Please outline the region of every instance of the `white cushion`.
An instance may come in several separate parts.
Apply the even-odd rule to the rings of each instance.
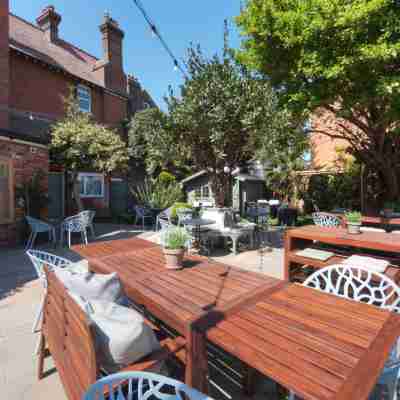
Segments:
[[[95,326],[96,338],[96,343],[99,353],[99,357],[100,363],[107,371],[112,372],[135,362],[161,348],[159,343],[151,327],[146,324],[142,315],[132,309],[109,302],[89,300],[91,310],[90,317]]]
[[[124,301],[124,297],[122,287],[119,279],[117,273],[107,274],[101,274],[87,273],[77,274],[66,269],[55,270],[56,277],[57,276],[67,289],[88,300],[102,300],[112,302],[120,302]]]
[[[85,259],[84,259],[77,262],[74,262],[70,264],[63,268],[73,273],[76,273],[74,274],[81,273],[88,273],[89,271],[89,264],[87,260]]]
[[[390,264],[387,260],[377,259],[372,257],[353,255],[341,262],[346,265],[351,267],[355,267],[362,266],[373,272],[383,273]]]

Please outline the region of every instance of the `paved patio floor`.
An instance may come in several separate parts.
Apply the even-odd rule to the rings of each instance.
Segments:
[[[48,374],[41,382],[36,379],[36,359],[34,352],[37,335],[31,332],[32,324],[42,293],[42,289],[37,280],[33,268],[25,254],[22,248],[0,250],[0,383],[2,399],[25,400],[67,400],[57,373],[54,369],[50,358],[46,362]],[[257,250],[243,252],[235,256],[222,251],[217,252],[214,259],[243,268],[264,273],[278,278],[282,276],[283,256],[279,232],[275,232],[273,240],[274,247],[272,252],[265,253],[263,263]],[[138,236],[157,241],[159,236],[153,232],[142,232],[129,226],[104,224],[96,226],[97,240],[110,240]],[[237,386],[233,384],[219,372],[211,370],[212,380],[218,384],[224,391],[216,390],[214,384],[211,389],[211,395],[216,399],[246,399]],[[257,393],[254,399],[274,399],[273,391],[274,387],[268,380],[260,379]],[[66,249],[47,249],[70,259],[78,258],[76,254]]]

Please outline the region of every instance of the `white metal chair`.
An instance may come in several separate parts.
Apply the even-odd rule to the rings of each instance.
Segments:
[[[104,393],[105,388],[111,392],[107,397],[111,400],[145,400],[149,399],[170,400],[181,400],[185,399],[194,400],[211,400],[211,398],[179,381],[157,374],[146,372],[133,372],[135,371],[113,374],[99,380],[90,387],[84,396],[83,400],[105,400]]]
[[[335,215],[328,213],[320,212],[316,212],[312,214],[313,221],[315,225],[323,227],[337,227],[341,225],[341,221],[340,218]]]
[[[63,245],[64,239],[64,232],[67,232],[68,240],[68,247],[71,247],[71,233],[80,233],[82,238],[83,243],[87,245],[88,243],[87,234],[87,230],[89,226],[89,219],[88,214],[79,213],[79,214],[69,217],[64,220],[61,225],[61,245]]]
[[[47,282],[45,273],[44,266],[46,266],[51,269],[58,268],[63,268],[68,266],[72,264],[72,262],[62,257],[49,253],[43,251],[35,250],[30,250],[26,251],[26,253],[33,265],[36,273],[43,286],[46,292],[47,286]],[[45,292],[40,303],[40,305],[33,323],[32,331],[33,333],[37,332],[41,319],[44,305],[45,301]]]
[[[326,267],[317,271],[306,279],[303,285],[338,296],[374,305],[387,310],[400,313],[400,288],[390,279],[386,276],[380,273],[372,271],[362,266],[356,267],[338,264]],[[387,386],[390,400],[397,400],[397,385],[400,369],[400,358],[398,352],[399,342],[394,347],[377,382],[379,384]],[[290,399],[295,399],[292,392]]]
[[[97,211],[91,210],[84,210],[86,211],[82,211],[80,214],[83,219],[84,223],[89,230],[91,234],[92,238],[95,238],[94,224],[94,219],[96,212]]]
[[[144,232],[145,228],[145,224],[146,220],[150,220],[153,225],[153,223],[154,217],[150,210],[143,206],[135,206],[135,226],[141,219],[142,223],[142,229]]]
[[[185,221],[189,220],[193,218],[193,210],[189,209],[184,209],[182,208],[177,210],[178,224],[178,226],[183,226],[185,225]]]
[[[55,227],[50,224],[35,218],[29,216],[25,216],[26,220],[30,226],[31,232],[25,247],[25,250],[32,248],[38,233],[48,233],[49,237],[49,241],[53,241],[54,245],[56,242],[56,236]]]

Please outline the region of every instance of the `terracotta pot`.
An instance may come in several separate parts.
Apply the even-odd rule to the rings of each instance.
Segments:
[[[166,262],[166,268],[169,269],[180,269],[182,268],[184,252],[185,251],[182,247],[182,249],[170,249],[164,248],[163,250]]]
[[[360,228],[361,227],[361,223],[347,223],[347,230],[349,234],[359,234],[361,233]]]

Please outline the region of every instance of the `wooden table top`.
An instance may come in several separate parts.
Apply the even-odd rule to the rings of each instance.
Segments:
[[[380,232],[363,232],[360,234],[348,234],[346,229],[341,227],[335,228],[329,228],[312,225],[308,225],[302,227],[290,229],[286,231],[286,235],[292,238],[295,238],[320,241],[326,243],[348,246],[372,249],[377,250],[396,252],[400,252],[400,235]]]
[[[257,296],[267,293],[282,282],[274,278],[211,261],[204,257],[196,256],[185,256],[183,270],[166,270],[164,256],[159,245],[138,239],[130,239],[123,241],[115,241],[115,248],[113,252],[113,242],[91,244],[85,247],[76,246],[72,249],[89,260],[90,269],[94,272],[103,273],[117,272],[119,276],[127,296],[137,303],[144,305],[154,315],[183,334],[188,324],[212,311],[222,313],[241,306]]]
[[[374,307],[330,295],[295,284],[287,285],[221,321],[207,332],[208,339],[227,351],[307,400],[364,400],[373,388],[392,346],[400,333],[400,316]]]

